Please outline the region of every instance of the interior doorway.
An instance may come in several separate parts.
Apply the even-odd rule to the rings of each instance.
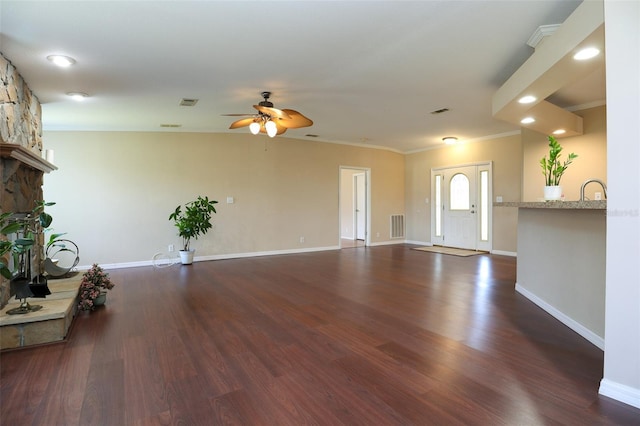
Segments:
[[[369,169],[362,168],[340,167],[340,183],[339,206],[340,215],[339,220],[340,227],[339,232],[341,248],[363,247],[369,245],[370,201],[369,175],[370,173]]]
[[[434,169],[431,170],[432,193],[432,219],[431,228],[432,244],[465,249],[491,251],[492,208],[491,204],[492,194],[492,183],[491,162]]]

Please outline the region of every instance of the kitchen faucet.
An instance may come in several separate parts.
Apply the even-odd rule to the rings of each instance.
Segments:
[[[601,185],[603,189],[604,194],[604,198],[607,199],[607,190],[606,185],[602,180],[594,178],[593,178],[586,180],[582,185],[580,191],[580,201],[584,201],[585,199],[585,188],[589,183],[594,182],[595,182]]]

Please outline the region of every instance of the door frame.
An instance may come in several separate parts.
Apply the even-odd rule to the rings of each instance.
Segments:
[[[476,245],[476,250],[492,251],[493,211],[493,188],[493,182],[492,161],[466,163],[441,167],[436,167],[431,169],[430,180],[430,189],[432,197],[430,220],[430,225],[431,243],[434,245],[446,245],[446,236],[436,236],[436,208],[440,208],[442,212],[443,203],[447,202],[449,195],[445,194],[444,179],[442,183],[441,193],[443,197],[442,203],[438,206],[436,202],[436,181],[435,176],[444,173],[448,170],[472,166],[476,166],[478,174],[476,177],[476,192],[479,199],[480,195],[480,187],[481,183],[480,174],[481,171],[488,171],[488,180],[486,214],[488,220],[488,224],[487,240],[482,240],[481,227],[482,214],[476,215],[476,228],[477,232]],[[480,201],[478,198],[477,208],[480,212]],[[440,220],[444,221],[444,215],[442,215]],[[444,230],[444,223],[440,225]]]
[[[339,247],[342,247],[341,240],[342,232],[341,232],[343,224],[341,215],[343,202],[345,202],[345,197],[353,201],[354,192],[353,189],[348,194],[344,194],[342,190],[342,170],[350,170],[359,173],[364,173],[365,185],[365,241],[365,246],[369,246],[371,233],[370,231],[371,221],[371,187],[370,183],[371,179],[371,169],[369,168],[346,166],[339,166],[339,180],[338,189],[339,187],[338,206],[338,243]],[[356,231],[352,223],[351,225],[353,230],[354,242],[357,238]],[[353,186],[353,175],[350,178]]]

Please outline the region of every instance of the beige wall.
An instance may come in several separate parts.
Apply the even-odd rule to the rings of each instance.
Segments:
[[[405,188],[407,225],[407,240],[427,243],[431,241],[430,228],[431,213],[429,204],[424,203],[427,197],[431,203],[430,174],[432,168],[452,166],[471,163],[493,161],[493,196],[503,196],[503,201],[521,201],[522,147],[519,134],[480,142],[455,145],[406,155],[406,184]],[[517,226],[517,209],[497,207],[493,209],[493,250],[515,253],[517,248],[516,230]]]
[[[44,199],[58,203],[49,210],[54,217],[53,232],[68,232],[67,237],[80,245],[81,266],[93,263],[116,264],[149,261],[156,252],[167,252],[168,243],[180,246],[175,227],[167,218],[176,207],[203,194],[219,201],[213,232],[191,244],[197,250],[196,257],[337,247],[339,243],[339,175],[341,166],[371,168],[371,244],[389,242],[389,215],[404,211],[404,156],[390,151],[284,138],[269,139],[248,134],[151,133],[117,132],[44,132],[45,148],[54,150],[58,170],[45,177]],[[226,204],[227,197],[234,197],[234,204]]]
[[[571,164],[563,176],[561,182],[566,200],[578,200],[582,183],[589,178],[597,178],[602,180],[606,183],[607,176],[606,163],[607,159],[606,128],[606,106],[602,106],[575,112],[576,114],[583,117],[584,135],[558,139],[563,147],[561,161],[564,161],[571,152],[578,154],[578,158]],[[523,201],[540,201],[543,197],[544,178],[539,162],[542,157],[548,154],[548,140],[546,135],[523,129],[522,137],[523,143]],[[595,191],[603,192],[599,185],[593,183],[587,185],[585,194],[588,198],[593,200]]]

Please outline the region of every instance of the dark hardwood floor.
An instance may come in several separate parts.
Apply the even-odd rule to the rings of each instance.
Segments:
[[[603,363],[603,353],[514,291],[516,260],[510,257],[483,255],[464,258],[416,251],[402,245],[207,262],[159,269],[145,267],[107,271],[117,286],[109,293],[107,306],[77,317],[65,343],[1,353],[0,425],[308,425],[640,425],[640,411],[597,394]]]

